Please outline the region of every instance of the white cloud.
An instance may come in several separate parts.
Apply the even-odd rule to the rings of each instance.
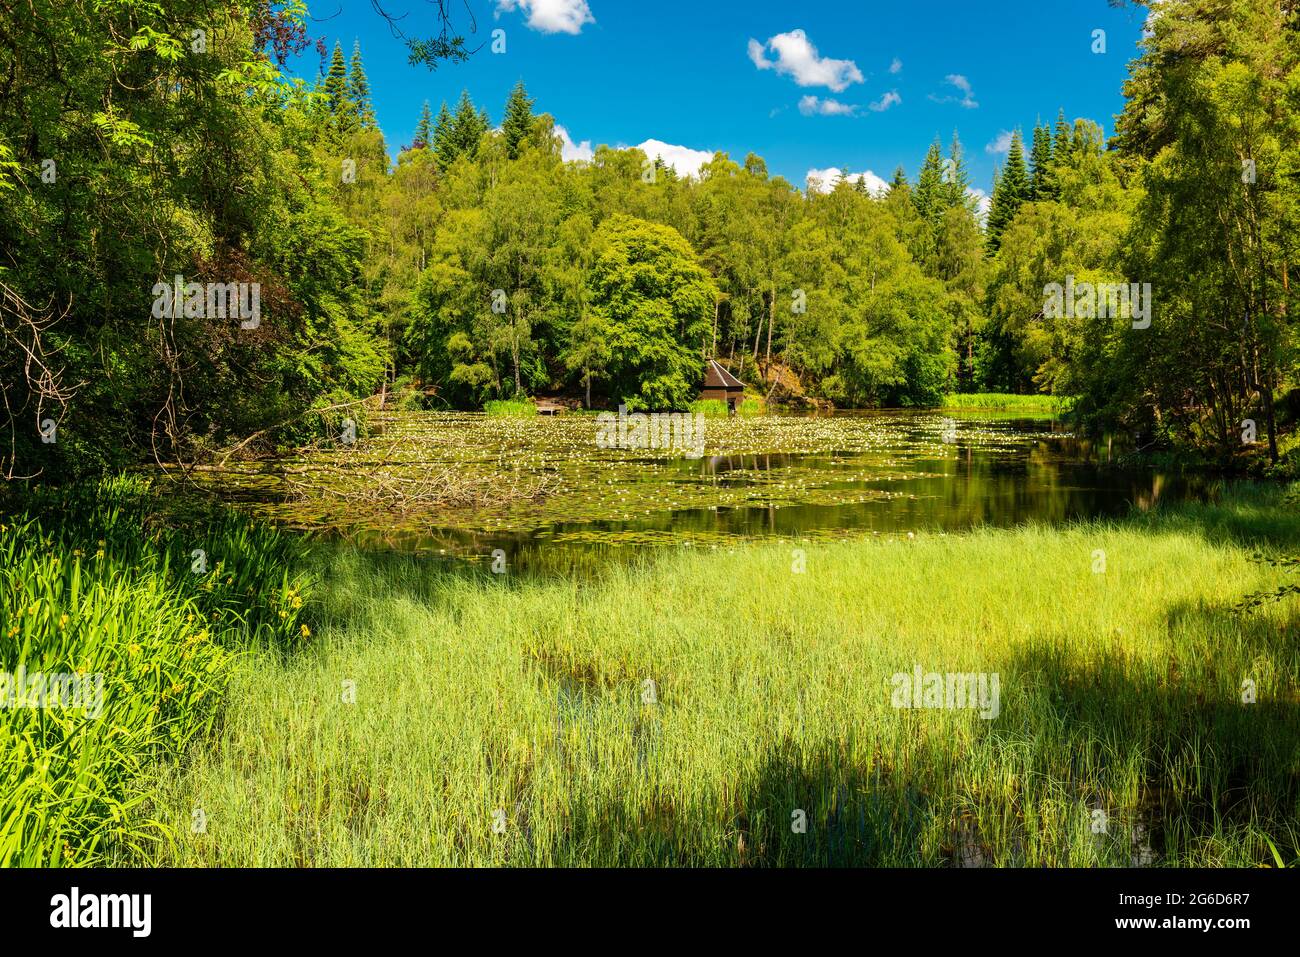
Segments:
[[[498,18],[502,12],[521,10],[527,15],[526,25],[533,29],[544,33],[556,33],[579,34],[585,24],[596,22],[586,0],[498,0],[495,14]]]
[[[986,145],[985,152],[991,155],[1004,154],[1009,152],[1013,136],[1012,131],[1001,130],[995,139]]]
[[[975,199],[978,204],[978,216],[983,219],[987,217],[991,204],[991,197],[983,189],[975,188],[968,188],[967,195]]]
[[[965,108],[976,108],[980,105],[975,99],[970,81],[964,75],[956,74],[950,74],[945,77],[945,81],[959,91],[961,96],[950,95],[942,96],[931,94],[929,99],[939,103],[958,102]]]
[[[901,72],[903,65],[901,59],[895,57],[892,61],[888,71],[892,74],[897,74]]]
[[[853,83],[864,82],[864,76],[854,62],[821,57],[802,29],[798,29],[769,38],[765,45],[751,38],[748,44],[748,56],[759,70],[775,69],[777,73],[791,76],[798,86],[825,86],[835,92],[841,92]],[[766,56],[768,49],[775,53],[774,61]]]
[[[659,156],[666,165],[673,167],[679,176],[698,176],[700,167],[714,158],[714,152],[695,150],[683,146],[669,144],[651,138],[636,147],[652,159]]]
[[[882,112],[894,105],[900,104],[902,101],[901,97],[896,90],[891,90],[883,95],[878,101],[869,104],[869,109],[876,112]]]
[[[829,193],[842,178],[850,183],[865,182],[868,192],[874,196],[879,196],[888,191],[890,185],[870,170],[860,173],[846,174],[838,168],[832,167],[824,169],[810,169],[806,175],[806,184],[809,192]]]
[[[561,151],[562,159],[566,162],[573,161],[588,162],[593,158],[594,154],[590,140],[585,140],[580,143],[575,143],[565,127],[557,124],[554,131],[561,139]]]
[[[806,116],[816,115],[833,116],[855,115],[859,107],[854,104],[846,104],[832,98],[820,99],[816,96],[808,95],[802,98],[799,103],[799,111]]]

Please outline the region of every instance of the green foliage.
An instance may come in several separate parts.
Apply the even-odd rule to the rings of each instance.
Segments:
[[[698,392],[703,373],[698,344],[705,340],[717,290],[708,272],[699,265],[688,243],[672,228],[624,216],[615,216],[603,223],[594,236],[595,255],[588,283],[587,295],[593,325],[610,349],[606,368],[613,392],[631,410],[667,410],[684,408]]]
[[[688,409],[690,413],[704,415],[709,418],[728,418],[731,414],[727,403],[721,400],[698,400],[691,403]],[[746,398],[736,405],[736,415],[742,417],[754,417],[762,414],[763,408],[760,399]]]
[[[536,404],[528,400],[490,400],[484,404],[484,411],[488,416],[496,418],[528,418],[538,416],[538,410]]]
[[[1006,164],[997,177],[988,218],[988,246],[991,251],[996,252],[1000,244],[1002,234],[1007,226],[1015,217],[1021,206],[1033,198],[1033,185],[1026,167],[1020,130],[1013,133]]]
[[[954,410],[982,410],[1039,412],[1057,415],[1068,413],[1074,405],[1072,398],[1040,394],[1026,395],[999,393],[964,393],[947,395],[942,402],[942,408]]]
[[[53,675],[79,673],[101,688],[75,709],[67,698],[43,707],[6,707],[0,711],[0,866],[84,866],[102,863],[109,854],[143,850],[170,835],[171,825],[156,820],[127,820],[147,795],[153,762],[179,757],[190,743],[209,732],[230,677],[235,654],[246,648],[284,649],[300,645],[311,631],[300,619],[313,583],[296,570],[304,558],[301,542],[226,512],[162,513],[157,490],[138,480],[125,479],[38,494],[21,513],[0,522],[0,672]]]
[[[528,96],[522,79],[514,87],[506,104],[502,128],[502,133],[507,157],[512,160],[518,158],[524,143],[531,131],[533,122],[533,100]]]
[[[432,145],[433,129],[433,120],[429,102],[426,100],[423,105],[420,118],[417,125],[415,133],[414,148],[428,148]]]
[[[0,446],[5,474],[93,472],[128,465],[147,455],[197,457],[265,432],[261,448],[309,438],[319,423],[311,409],[369,395],[407,374],[424,402],[467,409],[542,391],[581,393],[587,403],[682,407],[698,396],[702,359],[717,355],[768,401],[810,395],[848,405],[933,405],[946,394],[996,391],[1077,396],[1083,425],[1127,430],[1147,443],[1191,443],[1229,458],[1243,418],[1260,421],[1272,469],[1285,469],[1287,420],[1275,420],[1272,397],[1294,386],[1294,228],[1300,215],[1295,13],[1264,0],[1181,0],[1179,17],[1160,17],[1125,89],[1129,101],[1111,150],[1090,120],[1035,125],[1028,160],[1018,131],[981,224],[958,136],[932,144],[913,183],[900,167],[884,197],[870,196],[863,177],[802,194],[751,153],[742,165],[719,153],[691,178],[638,151],[600,147],[589,162],[564,164],[553,118],[537,112],[522,80],[511,90],[498,132],[467,91],[434,115],[425,103],[412,148],[390,163],[358,44],[349,61],[337,43],[316,86],[286,80],[274,65],[304,26],[305,7],[193,0],[104,6],[91,22],[67,5],[38,0],[35,17],[0,10],[0,29],[19,52],[0,116],[0,243],[13,253],[0,270],[0,368],[13,442]],[[1073,277],[1079,283],[1149,282],[1156,292],[1154,324],[1141,336],[1125,322],[1043,315],[1044,287]],[[197,282],[255,281],[263,291],[259,329],[204,315],[152,318],[153,285],[179,275]],[[50,377],[32,374],[24,337],[38,327]],[[194,52],[182,23],[211,23],[206,50]],[[45,444],[31,425],[40,415],[61,423],[58,444]],[[1240,170],[1249,158],[1259,175],[1246,189]],[[46,183],[39,172],[55,156],[60,175]],[[459,39],[444,20],[445,53]]]

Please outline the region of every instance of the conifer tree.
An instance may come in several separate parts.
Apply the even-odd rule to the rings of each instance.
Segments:
[[[454,119],[445,101],[441,105],[433,130],[431,144],[432,151],[439,167],[445,171],[454,161],[458,154],[454,131]]]
[[[990,252],[996,252],[1000,246],[1002,232],[1013,219],[1021,206],[1030,199],[1032,186],[1024,159],[1023,143],[1020,131],[1016,130],[1013,134],[1006,165],[997,179],[988,218],[988,245]]]
[[[433,138],[433,120],[429,101],[425,100],[415,134],[415,141],[413,145],[418,148],[430,148]]]
[[[521,79],[513,89],[506,103],[502,127],[506,152],[509,159],[517,159],[532,127],[534,101],[528,97],[524,83]]]
[[[368,81],[363,65],[360,44],[358,39],[354,44],[354,49],[349,68],[349,91],[358,122],[361,127],[370,129],[376,126]]]
[[[348,88],[347,67],[341,45],[337,40],[332,55],[331,65],[325,79],[324,92],[331,121],[336,128],[342,125],[342,119],[348,105]]]
[[[1051,171],[1052,157],[1052,143],[1050,126],[1045,125],[1035,125],[1031,150],[1032,178],[1031,198],[1035,201],[1045,201],[1055,198]]]
[[[956,130],[954,132],[947,165],[944,171],[943,210],[962,207],[974,212],[974,201],[969,194],[969,175],[964,162],[964,154]]]
[[[1071,144],[1072,130],[1066,120],[1064,110],[1062,109],[1058,112],[1058,116],[1055,126],[1055,132],[1052,151],[1054,162],[1061,163],[1069,154]]]
[[[892,195],[896,190],[903,189],[910,189],[910,187],[903,166],[900,164],[896,169],[892,180],[890,184],[889,194]]]
[[[466,89],[464,90],[451,123],[451,142],[455,152],[452,159],[464,155],[476,157],[481,136],[490,128],[490,121],[485,111],[476,110]]]
[[[917,211],[923,220],[935,225],[945,209],[946,187],[944,180],[944,165],[941,143],[937,138],[929,149],[919,175],[916,187],[913,191],[913,201]]]

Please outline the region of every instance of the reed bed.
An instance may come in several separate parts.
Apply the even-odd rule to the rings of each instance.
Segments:
[[[972,393],[970,394],[950,394],[945,397],[941,407],[948,410],[981,411],[1019,411],[1059,415],[1067,413],[1074,407],[1074,398],[1049,395],[1025,395],[994,393]]]

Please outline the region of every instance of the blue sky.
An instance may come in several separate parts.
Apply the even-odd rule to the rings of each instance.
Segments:
[[[309,0],[311,36],[342,42],[349,56],[354,39],[360,39],[379,122],[393,151],[410,141],[423,101],[453,103],[464,87],[497,123],[512,84],[523,78],[540,111],[552,114],[572,139],[571,157],[597,145],[626,146],[647,143],[684,171],[704,154],[723,149],[739,162],[750,150],[766,158],[770,170],[803,187],[809,171],[834,169],[889,178],[900,163],[913,180],[929,143],[938,135],[947,143],[955,129],[964,143],[974,186],[990,192],[995,164],[1003,161],[1007,130],[1020,126],[1028,133],[1037,118],[1054,120],[1058,108],[1097,120],[1109,135],[1123,103],[1122,85],[1141,34],[1143,10],[1110,7],[1105,0],[1009,0],[981,3],[929,0],[923,3],[820,2],[801,4],[771,0],[660,0],[653,4],[616,0],[467,0],[478,28],[467,40],[482,49],[463,65],[408,66],[404,47],[367,0]],[[410,36],[436,33],[429,0],[378,0]],[[320,59],[310,47],[292,66],[298,75],[314,78]],[[459,0],[453,0],[457,26],[467,31],[472,23]],[[492,32],[504,29],[505,53],[492,53]],[[1105,30],[1105,53],[1093,53],[1095,30]]]

